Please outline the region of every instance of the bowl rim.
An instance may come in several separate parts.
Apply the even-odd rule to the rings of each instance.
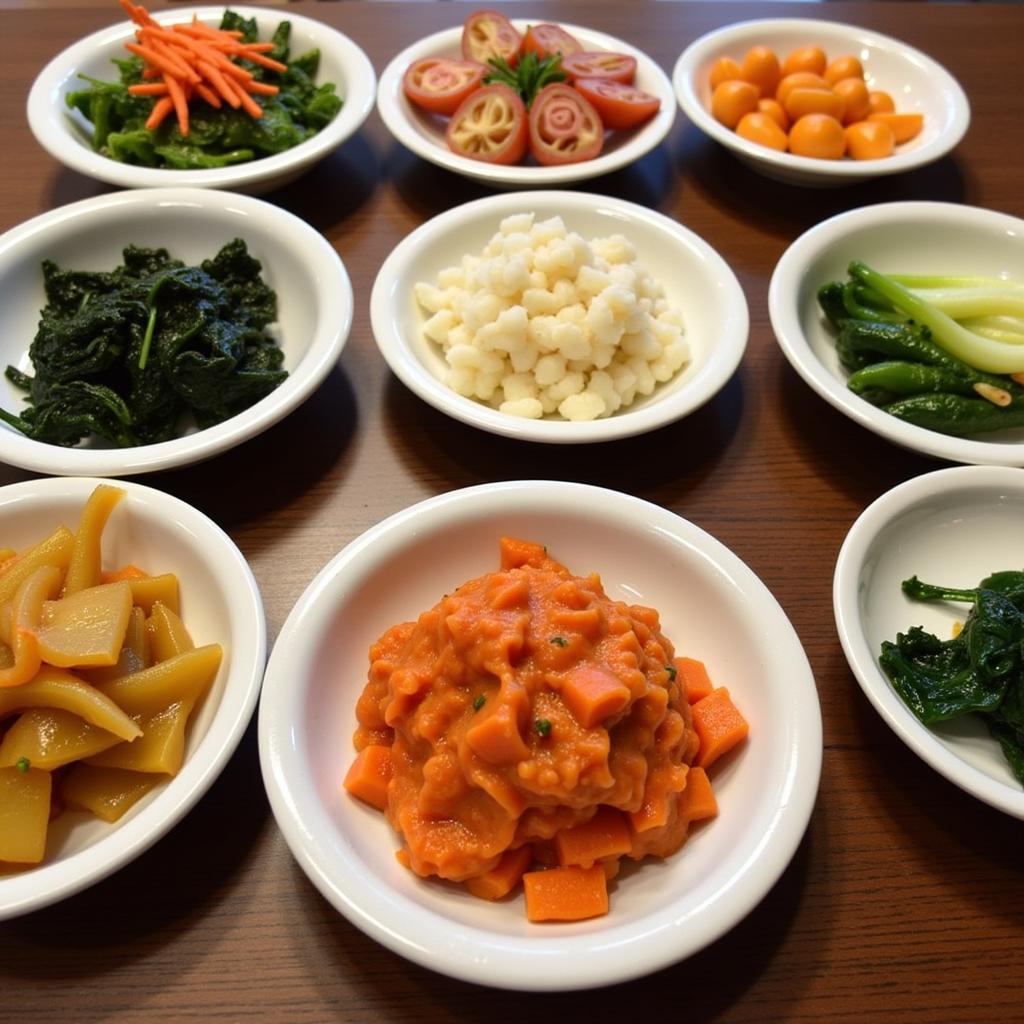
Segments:
[[[870,178],[911,170],[942,158],[959,144],[970,126],[970,106],[965,92],[953,75],[932,57],[902,41],[874,30],[842,22],[804,18],[763,18],[734,23],[706,33],[688,45],[679,56],[673,70],[672,80],[678,103],[689,120],[704,133],[749,161],[782,173],[789,172],[810,179],[851,184]],[[715,51],[759,32],[768,30],[810,34],[830,39],[854,37],[859,45],[896,53],[922,68],[935,85],[935,93],[943,96],[951,115],[950,126],[932,141],[916,149],[875,160],[862,161],[848,160],[830,161],[778,152],[745,140],[713,118],[697,95],[695,77],[699,64]]]
[[[1024,442],[1004,443],[955,437],[905,422],[887,414],[855,394],[818,359],[807,340],[796,304],[801,280],[824,250],[852,229],[892,227],[900,220],[938,220],[955,228],[982,227],[1013,232],[1024,238],[1024,219],[989,209],[955,203],[913,200],[880,203],[844,211],[812,226],[789,245],[775,266],[770,280],[768,295],[769,318],[777,342],[792,367],[815,392],[836,409],[874,433],[904,447],[931,456],[967,464],[1024,467]]]
[[[653,79],[658,89],[650,88],[662,100],[658,113],[622,145],[589,161],[545,167],[524,165],[503,166],[470,159],[451,152],[415,131],[403,107],[402,80],[405,70],[414,60],[448,49],[457,49],[462,32],[462,24],[435,32],[409,45],[390,60],[381,75],[377,88],[377,110],[385,125],[395,139],[419,157],[445,169],[482,182],[515,187],[537,188],[586,180],[627,167],[655,149],[667,136],[675,120],[676,106],[672,83],[664,71],[649,55],[623,40],[590,28],[560,21],[557,25],[574,35],[583,36],[599,48],[626,54],[636,59],[638,72]],[[537,19],[509,18],[513,25],[522,32]]]
[[[219,424],[196,433],[158,443],[118,449],[67,448],[33,440],[0,425],[0,460],[19,468],[58,475],[130,475],[174,468],[210,458],[265,431],[297,408],[319,386],[337,362],[350,334],[354,309],[352,286],[342,259],[325,237],[296,215],[256,197],[212,189],[188,188],[134,189],[103,194],[43,212],[0,235],[0,258],[46,232],[59,232],[84,215],[115,220],[123,214],[150,207],[183,206],[202,208],[217,216],[238,211],[274,225],[280,235],[289,234],[301,239],[302,249],[315,268],[313,277],[323,310],[305,356],[276,390],[254,405]]]
[[[278,636],[267,668],[259,714],[259,743],[261,767],[272,811],[292,854],[321,894],[354,925],[395,953],[442,974],[483,985],[526,991],[565,991],[604,986],[650,973],[695,953],[730,929],[759,903],[789,864],[806,830],[817,794],[822,758],[822,727],[815,680],[804,649],[784,610],[753,571],[717,539],[675,513],[628,494],[565,481],[519,480],[473,486],[433,497],[396,512],[349,543],[320,571],[294,606]],[[310,638],[323,636],[334,612],[331,598],[337,590],[351,595],[378,564],[438,524],[516,510],[574,515],[577,508],[599,507],[643,526],[643,531],[662,540],[667,536],[726,571],[731,584],[756,597],[762,614],[773,622],[773,642],[793,668],[786,682],[801,692],[788,713],[793,722],[794,742],[782,753],[786,764],[778,770],[780,798],[769,833],[757,836],[741,870],[710,899],[702,900],[696,921],[681,915],[652,930],[625,926],[590,934],[496,938],[493,931],[459,924],[440,937],[437,912],[413,907],[360,877],[360,861],[335,842],[319,841],[312,826],[302,820],[304,797],[291,779],[304,779],[305,756],[297,751],[292,726],[305,698],[301,682],[316,659]]]
[[[902,702],[879,667],[874,653],[869,649],[860,626],[859,603],[861,567],[875,538],[902,515],[922,503],[960,492],[998,487],[1017,494],[1024,502],[1024,470],[1010,467],[972,465],[941,469],[912,478],[885,492],[864,509],[850,528],[837,557],[833,579],[833,612],[839,639],[848,664],[865,696],[893,732],[922,760],[956,786],[994,808],[1024,820],[1024,790],[993,778],[950,751]]]
[[[203,538],[202,550],[216,551],[220,568],[231,573],[231,609],[243,626],[236,631],[245,643],[231,646],[222,698],[203,738],[181,769],[148,804],[112,826],[112,832],[65,859],[40,865],[21,874],[0,877],[0,920],[17,917],[65,899],[106,878],[145,852],[166,834],[195,806],[222,772],[248,728],[259,695],[267,653],[266,616],[259,588],[248,562],[230,536],[204,512],[171,494],[131,481],[83,477],[49,477],[0,486],[0,516],[5,506],[24,501],[73,498],[83,502],[100,483],[112,483],[126,491],[125,502],[170,516],[196,539]]]
[[[172,187],[245,188],[272,179],[293,175],[323,158],[358,131],[372,109],[376,90],[376,73],[368,56],[355,41],[320,20],[282,9],[227,4],[194,6],[153,12],[153,17],[162,24],[174,24],[190,20],[194,14],[202,20],[218,20],[227,8],[247,18],[255,17],[263,21],[273,14],[322,39],[320,49],[336,51],[342,64],[351,68],[342,107],[335,118],[317,134],[285,152],[226,167],[201,169],[148,168],[123,163],[99,154],[71,136],[65,109],[55,109],[59,85],[73,75],[76,68],[97,50],[129,38],[133,30],[129,20],[92,32],[51,58],[30,87],[26,108],[29,128],[39,144],[57,161],[86,176],[125,188]]]
[[[660,428],[694,412],[713,397],[731,379],[744,355],[749,335],[749,309],[742,286],[731,267],[709,243],[675,219],[630,201],[596,194],[547,190],[502,193],[474,200],[446,210],[420,225],[396,246],[381,265],[371,291],[370,308],[371,329],[380,351],[394,374],[420,398],[438,410],[462,422],[502,436],[547,443],[590,443],[634,436]],[[545,216],[558,214],[570,219],[573,210],[606,209],[627,223],[637,223],[662,234],[699,259],[713,285],[724,291],[729,313],[701,371],[701,376],[673,394],[598,420],[582,422],[514,417],[456,393],[424,367],[395,323],[390,294],[404,271],[422,249],[464,226],[491,218],[496,232],[499,219],[513,212],[532,211]],[[657,278],[664,284],[665,273]]]

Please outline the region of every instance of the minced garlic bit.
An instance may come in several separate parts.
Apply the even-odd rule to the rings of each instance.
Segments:
[[[593,420],[613,414],[672,378],[690,359],[681,313],[668,307],[661,284],[635,262],[635,248],[622,234],[588,241],[566,228],[561,216],[537,222],[533,213],[506,217],[480,256],[464,255],[460,265],[442,270],[435,284],[420,282],[414,286],[415,299],[430,315],[423,328],[427,337],[441,346],[450,369],[445,382],[458,394],[487,403],[505,413],[532,419],[555,414],[567,420]]]

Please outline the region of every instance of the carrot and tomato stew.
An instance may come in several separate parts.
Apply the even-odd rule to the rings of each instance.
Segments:
[[[503,537],[500,569],[464,584],[414,621],[392,626],[370,649],[369,679],[357,703],[356,758],[344,781],[348,792],[383,811],[404,842],[398,858],[416,874],[460,882],[482,899],[501,899],[522,884],[530,921],[576,920],[604,914],[608,907],[607,881],[617,874],[622,858],[667,857],[683,846],[690,824],[718,813],[706,769],[746,737],[747,724],[724,688],[713,689],[700,662],[676,656],[654,610],[609,599],[596,573],[577,578],[537,544]]]

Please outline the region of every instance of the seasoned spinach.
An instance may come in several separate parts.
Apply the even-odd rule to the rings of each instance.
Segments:
[[[35,374],[30,376],[9,365],[5,375],[16,385],[28,391],[27,407],[19,416],[0,408],[0,419],[35,440],[72,447],[89,435],[97,435],[120,447],[159,442],[179,435],[183,415],[190,412],[199,428],[210,426],[238,413],[274,390],[286,377],[282,351],[263,329],[276,319],[276,295],[261,278],[261,263],[250,255],[244,241],[236,238],[198,266],[187,266],[163,249],[125,248],[122,265],[109,272],[65,271],[49,260],[42,265],[46,302],[29,354]]]
[[[904,581],[901,588],[911,599],[923,601],[959,601],[973,605],[962,630],[955,638],[943,641],[918,626],[898,635],[895,643],[882,642],[880,662],[899,696],[926,726],[970,713],[981,713],[1018,779],[1024,784],[1024,570],[995,572],[973,589],[950,589],[920,582],[916,576]]]
[[[274,49],[266,55],[289,66],[282,74],[244,60],[239,63],[258,80],[280,87],[277,95],[253,97],[264,111],[259,119],[225,105],[218,109],[199,102],[191,107],[188,137],[182,136],[175,118],[168,118],[154,131],[144,127],[154,104],[153,98],[132,96],[127,87],[141,81],[143,61],[137,57],[113,60],[119,71],[119,82],[107,82],[81,75],[88,87],[67,93],[67,107],[78,110],[92,126],[92,147],[98,152],[122,163],[179,169],[204,169],[222,167],[286,151],[316,134],[335,117],[343,105],[333,83],[314,84],[321,54],[315,49],[289,60],[290,22],[282,21],[273,36]],[[257,23],[229,10],[223,16],[220,28],[243,32],[243,42],[257,41]]]

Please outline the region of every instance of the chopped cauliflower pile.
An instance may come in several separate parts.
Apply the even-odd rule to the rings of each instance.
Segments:
[[[441,346],[449,368],[446,382],[458,394],[487,403],[506,414],[530,418],[554,415],[573,421],[588,421],[612,415],[671,379],[690,359],[681,314],[668,306],[662,285],[635,262],[635,249],[622,234],[589,241],[566,229],[560,216],[537,222],[533,213],[507,217],[480,256],[464,255],[460,265],[441,270],[436,284],[421,282],[414,286],[415,299],[429,315],[423,328],[427,337]]]

